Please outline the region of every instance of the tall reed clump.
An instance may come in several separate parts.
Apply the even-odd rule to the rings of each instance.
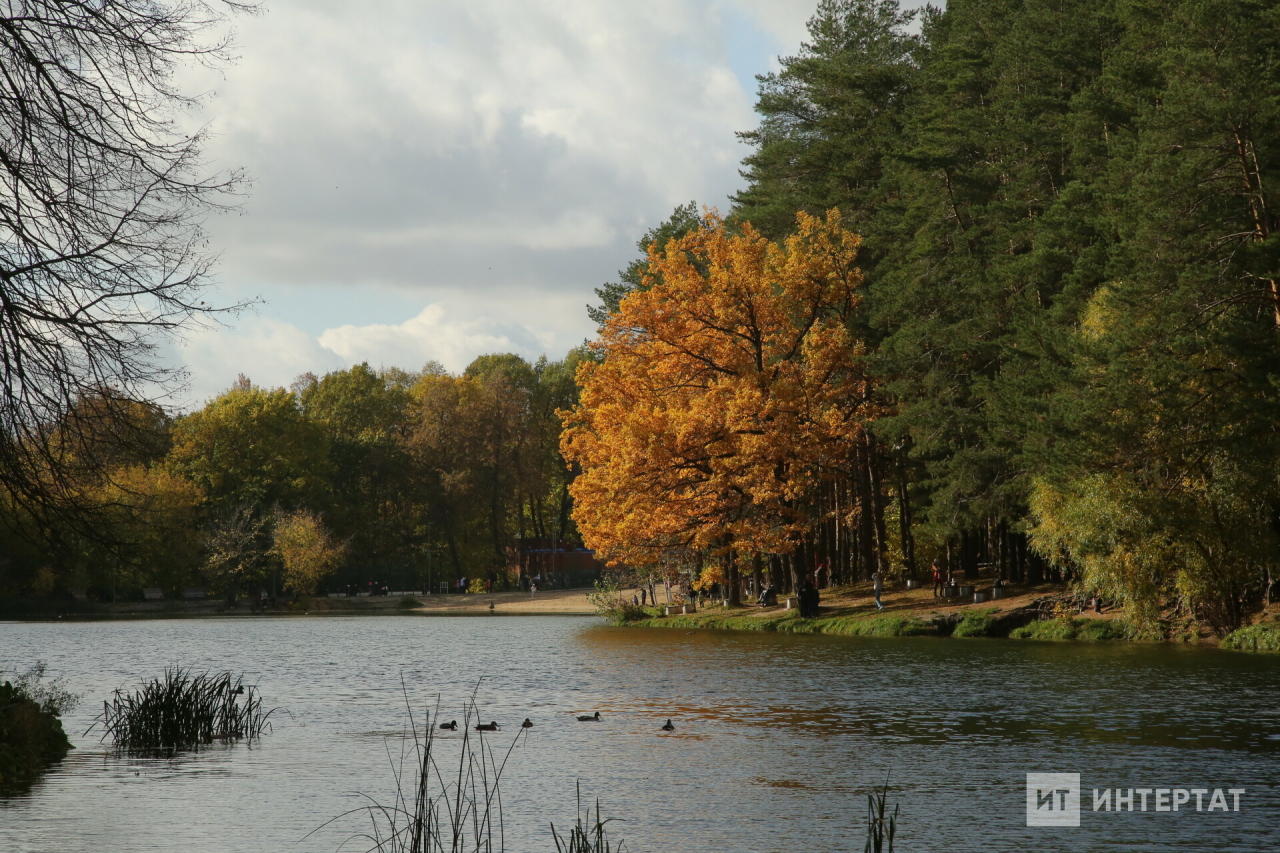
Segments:
[[[162,677],[145,684],[138,690],[129,694],[116,689],[110,702],[104,701],[103,710],[86,733],[101,726],[103,741],[111,738],[116,748],[133,753],[167,754],[180,750],[195,749],[215,741],[254,740],[270,727],[268,719],[273,711],[264,711],[262,700],[253,686],[244,686],[242,677],[233,677],[231,673],[194,673],[189,669],[170,667]]]
[[[346,812],[320,826],[307,837],[334,822],[359,813],[370,821],[370,830],[348,838],[365,842],[364,853],[503,853],[506,849],[500,782],[513,749],[528,732],[520,729],[503,751],[495,750],[486,739],[486,733],[473,728],[480,720],[474,694],[463,713],[456,739],[458,750],[456,759],[441,756],[444,739],[438,734],[441,717],[439,707],[427,714],[421,728],[408,707],[408,725],[398,756],[391,756],[396,793],[388,805],[367,797],[371,804]],[[568,838],[561,838],[551,826],[557,849],[577,853],[620,853],[621,849],[610,846],[597,805],[594,823],[587,810],[585,822],[581,812]]]

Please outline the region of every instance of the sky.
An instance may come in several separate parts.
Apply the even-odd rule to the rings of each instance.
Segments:
[[[777,56],[796,53],[817,0],[367,0],[269,0],[262,14],[235,19],[238,61],[214,79],[192,72],[187,83],[210,93],[200,116],[214,135],[204,151],[212,168],[242,167],[254,181],[240,211],[209,221],[210,246],[221,255],[212,302],[227,305],[255,299],[256,306],[223,324],[190,330],[172,356],[189,371],[189,386],[176,400],[179,408],[198,406],[244,374],[259,386],[286,386],[304,372],[324,373],[359,363],[416,370],[432,360],[457,373],[478,355],[495,351],[557,359],[595,333],[584,306],[596,301],[594,290],[637,256],[636,240],[685,201],[724,209],[743,182],[737,170],[748,150],[734,134],[754,127],[755,75],[777,69]]]

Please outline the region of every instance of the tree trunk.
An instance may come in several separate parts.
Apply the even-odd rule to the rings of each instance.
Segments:
[[[741,598],[740,579],[736,551],[730,551],[727,556],[727,576],[728,596],[729,606],[734,607],[741,607]]]
[[[880,467],[882,463],[876,449],[875,440],[869,433],[866,434],[868,469],[868,478],[871,498],[873,525],[876,538],[875,553],[875,565],[882,578],[886,576],[889,568],[889,551],[884,514],[884,497]]]
[[[912,530],[912,513],[906,477],[905,467],[899,459],[895,465],[897,477],[897,490],[901,540],[904,564],[909,578],[917,580],[917,568],[913,535]]]
[[[865,446],[859,446],[858,451],[858,535],[859,576],[862,581],[869,580],[876,564],[874,527],[874,509],[871,494],[872,481]]]

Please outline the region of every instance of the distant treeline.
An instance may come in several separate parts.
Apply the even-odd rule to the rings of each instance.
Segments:
[[[59,515],[28,511],[10,495],[0,496],[0,593],[87,594],[99,599],[134,596],[148,586],[178,597],[186,586],[203,586],[215,593],[332,589],[374,582],[404,589],[463,576],[511,584],[509,547],[519,538],[576,539],[566,485],[571,475],[557,449],[560,423],[555,411],[575,404],[574,368],[582,355],[573,352],[564,361],[530,363],[515,355],[482,355],[459,376],[432,365],[417,373],[361,365],[322,376],[302,375],[290,389],[257,387],[244,377],[201,409],[175,417],[154,406],[104,396],[80,401],[59,455],[71,471],[77,455],[90,459]],[[60,425],[53,425],[49,443],[57,447]]]
[[[720,224],[685,206],[641,242],[655,250],[599,291],[605,365],[642,351],[667,360],[681,388],[650,383],[644,393],[665,416],[634,422],[596,421],[626,380],[618,370],[596,369],[577,416],[583,489],[595,489],[587,540],[644,529],[625,520],[642,502],[609,511],[628,490],[604,475],[637,460],[593,444],[602,426],[662,449],[685,478],[643,480],[652,507],[666,507],[646,546],[650,562],[726,578],[789,561],[796,575],[842,559],[855,572],[920,572],[935,556],[954,568],[986,564],[1017,581],[1059,572],[1151,619],[1168,606],[1225,633],[1270,601],[1280,563],[1280,195],[1280,5],[1262,0],[951,0],[945,9],[906,13],[888,0],[822,0],[801,50],[759,81],[759,128],[741,135],[752,148],[724,233],[769,241],[780,257],[793,258],[799,210],[820,218],[838,208],[841,228],[861,237],[853,296],[833,295],[821,320],[839,316],[857,357],[834,368],[796,349],[741,363],[712,356],[738,348],[764,354],[757,309],[791,312],[769,334],[800,330],[808,309],[777,297],[791,286],[774,269],[773,287],[745,293],[733,276],[760,242],[717,256]],[[720,419],[704,403],[735,382],[732,400],[745,401],[751,380],[770,393],[784,361],[796,394],[819,368],[847,392],[828,399],[830,417],[854,417],[867,439],[820,442],[818,409],[778,408],[810,419],[803,435],[733,413]],[[805,465],[767,468],[766,434],[805,449]],[[724,450],[699,458],[673,423],[688,415]],[[709,513],[677,500],[694,486],[715,499]]]

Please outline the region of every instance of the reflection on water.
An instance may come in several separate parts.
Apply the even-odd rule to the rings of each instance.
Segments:
[[[625,819],[618,832],[633,851],[781,851],[861,849],[867,793],[885,783],[902,810],[899,850],[1275,850],[1273,827],[1280,826],[1280,658],[1142,645],[1060,645],[978,640],[870,639],[603,628],[589,619],[383,617],[226,620],[64,624],[0,624],[0,668],[16,669],[42,658],[87,698],[66,723],[78,750],[25,796],[0,802],[0,851],[333,851],[362,825],[339,823],[308,836],[325,821],[361,804],[360,792],[389,801],[407,717],[402,677],[417,719],[440,700],[444,719],[462,718],[462,707],[474,690],[481,717],[505,725],[485,742],[501,749],[520,737],[503,782],[508,850],[553,850],[547,824],[572,822],[576,782],[586,797],[602,797],[605,814]],[[170,663],[243,672],[280,711],[264,740],[165,759],[119,758],[82,733],[109,692],[157,675]],[[1245,787],[1239,814],[1089,814],[1090,787]],[[1025,773],[1080,772],[1087,811],[1078,829],[1025,827]],[[438,731],[446,757],[462,735]],[[604,721],[579,724],[573,715],[598,710]],[[535,727],[519,734],[525,716]],[[669,716],[677,729],[660,731]]]

